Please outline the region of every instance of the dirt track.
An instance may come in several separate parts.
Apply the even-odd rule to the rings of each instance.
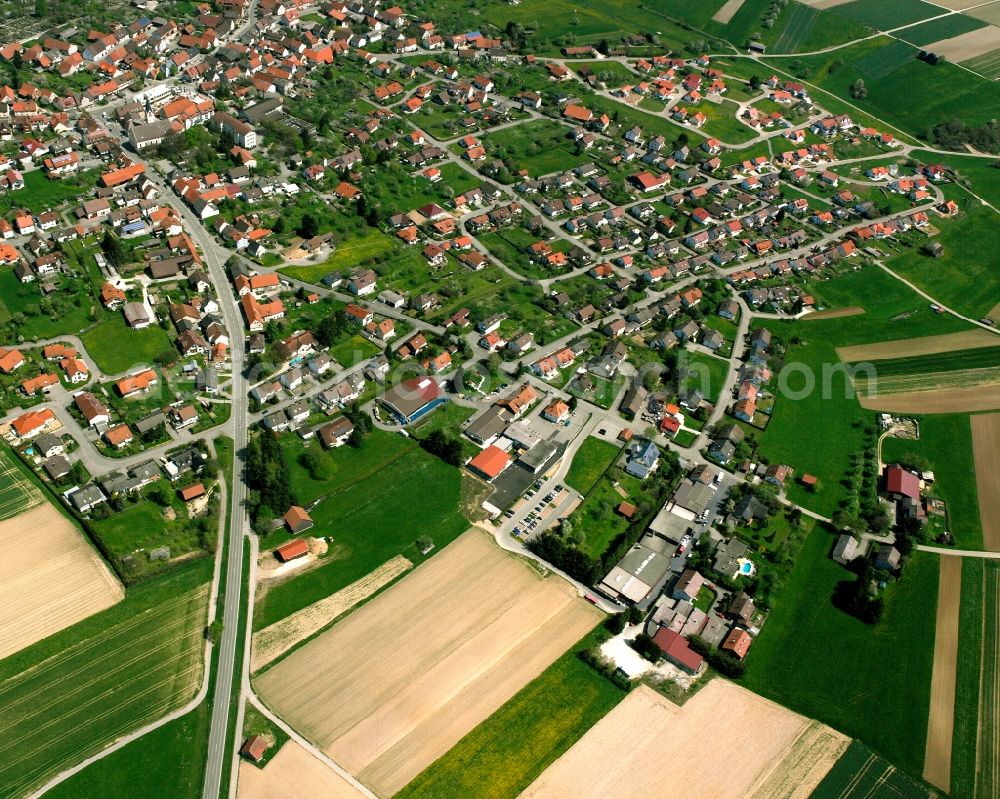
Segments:
[[[849,738],[722,679],[713,680],[681,708],[646,686],[637,688],[524,791],[522,799],[652,799],[682,795],[687,799],[806,799],[849,745]],[[715,749],[715,756],[706,752],[706,745]]]
[[[972,415],[971,422],[979,509],[983,532],[984,549],[990,551],[1000,551],[1000,414]]]
[[[845,362],[855,362],[906,357],[993,346],[1000,346],[1000,335],[978,328],[973,330],[954,333],[842,347],[836,349],[838,357]]]
[[[84,539],[81,532],[49,503],[46,502],[16,517],[0,522],[0,548],[5,554],[5,576],[0,582],[0,607],[4,608],[0,622],[0,659],[21,649],[115,604],[123,598],[123,589],[97,554]]]
[[[864,314],[865,310],[858,306],[847,306],[849,307],[836,308],[810,313],[802,317],[802,321],[842,318]]]
[[[1000,409],[1000,382],[987,385],[971,386],[900,393],[882,394],[872,397],[859,396],[859,402],[866,410],[887,411],[907,414],[971,412]],[[1000,544],[1000,530],[998,530],[998,544]]]
[[[259,694],[278,714],[379,795],[393,795],[538,674],[602,618],[601,612],[578,597],[569,585],[555,576],[543,579],[523,561],[499,549],[489,535],[474,529],[351,615],[265,672],[257,681]]]
[[[401,556],[397,556],[364,577],[332,595],[316,602],[277,622],[253,634],[251,661],[251,672],[255,672],[275,659],[301,641],[306,639],[412,567],[412,562]]]
[[[288,740],[264,768],[260,769],[248,762],[241,762],[239,769],[237,799],[297,799],[301,797],[311,799],[362,799],[364,794],[293,740]]]
[[[954,722],[956,682],[962,559],[955,557],[941,557],[935,632],[935,640],[930,703],[923,775],[924,780],[947,792],[951,789],[950,779]]]

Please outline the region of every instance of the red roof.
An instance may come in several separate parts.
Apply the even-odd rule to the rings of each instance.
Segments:
[[[726,637],[720,648],[725,651],[729,651],[733,653],[741,659],[744,658],[752,642],[752,638],[748,632],[739,628],[733,628]]]
[[[677,633],[665,627],[661,627],[652,638],[667,658],[690,671],[696,671],[702,664],[703,660],[702,656],[690,649],[687,640]]]
[[[285,562],[304,556],[310,551],[306,540],[300,538],[287,543],[279,547],[275,551],[275,555],[280,561]]]
[[[919,482],[919,478],[914,474],[897,465],[890,465],[886,471],[886,484],[887,492],[891,494],[899,494],[918,500],[920,495]]]
[[[470,461],[469,466],[479,472],[486,476],[491,480],[496,478],[511,462],[510,456],[504,450],[492,445],[483,450]]]

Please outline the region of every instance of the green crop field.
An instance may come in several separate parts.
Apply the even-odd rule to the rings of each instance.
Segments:
[[[825,723],[860,740],[912,773],[921,773],[929,707],[938,575],[937,556],[914,552],[900,581],[886,588],[886,608],[880,625],[872,627],[837,609],[831,601],[837,583],[855,577],[829,557],[836,537],[819,525],[808,536],[772,612],[748,656],[745,686],[798,712]]]
[[[800,44],[810,32],[821,15],[820,11],[802,3],[794,2],[787,13],[787,18],[783,30],[774,42],[771,48],[773,52],[788,53],[795,52]]]
[[[177,707],[194,696],[203,673],[202,647],[211,563],[206,560],[181,567],[168,575],[129,591],[121,603],[0,662],[0,711],[6,735],[0,745],[0,797],[21,797],[54,773],[87,757],[123,735]]]
[[[207,750],[210,703],[206,700],[193,711],[160,727],[90,765],[46,793],[47,799],[106,799],[112,795],[132,799],[163,799],[165,786],[170,786],[170,799],[197,799],[201,796]]]
[[[515,799],[536,777],[624,698],[624,692],[580,660],[578,653],[596,643],[595,633],[591,633],[554,663],[417,777],[394,798],[403,799]]]
[[[327,453],[334,470],[330,480],[313,480],[297,459],[302,447],[293,435],[282,438],[294,488],[301,503],[319,502],[309,510],[315,524],[310,534],[328,537],[329,551],[319,565],[269,589],[256,603],[255,628],[262,628],[364,576],[399,553],[416,563],[422,560],[415,546],[416,539],[425,535],[433,539],[436,553],[469,526],[459,513],[460,472],[425,452],[413,441],[385,431],[372,430],[359,450],[346,446]],[[263,550],[287,541],[287,536],[279,531],[262,543]],[[382,487],[378,492],[371,492],[372,479]]]
[[[584,494],[588,493],[621,452],[621,448],[609,442],[589,435],[574,455],[571,466],[565,478],[565,483],[575,489]]]
[[[868,53],[862,58],[855,62],[855,67],[867,78],[878,80],[886,77],[915,59],[917,52],[909,45],[904,42],[895,41],[886,46]]]
[[[81,338],[87,351],[99,369],[108,375],[120,374],[138,365],[152,365],[156,356],[171,348],[171,342],[166,332],[155,324],[140,330],[130,330],[120,314],[109,318],[82,334]]]
[[[42,495],[37,487],[24,473],[21,467],[15,460],[15,456],[0,448],[0,521],[16,517],[28,509],[37,505],[43,501]]]
[[[938,794],[896,768],[859,741],[853,741],[848,748],[811,795],[809,799],[934,799]]]
[[[961,589],[959,609],[959,629],[952,755],[951,794],[958,799],[976,799],[977,751],[984,618],[983,604],[985,559],[965,558],[962,562]]]
[[[968,416],[959,414],[938,414],[918,418],[920,426],[920,440],[887,438],[882,443],[882,458],[885,463],[901,462],[910,465],[921,458],[935,474],[933,494],[943,499],[947,507],[949,526],[959,548],[973,550],[982,549],[982,532],[973,462],[971,428]]]
[[[869,361],[879,376],[891,376],[932,373],[1000,366],[1000,346],[995,346],[917,356]]]
[[[954,14],[933,20],[899,31],[896,35],[905,41],[922,48],[930,44],[966,33],[986,26],[985,22],[963,14]]]
[[[853,0],[855,1],[832,7],[830,13],[879,30],[889,30],[947,13],[946,9],[917,0]]]
[[[960,62],[965,67],[978,73],[986,78],[994,80],[1000,77],[1000,48]]]

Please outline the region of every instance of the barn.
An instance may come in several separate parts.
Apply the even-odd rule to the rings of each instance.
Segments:
[[[303,557],[309,553],[309,548],[306,540],[300,538],[287,543],[279,547],[275,551],[275,555],[280,562],[285,563],[298,558]]]

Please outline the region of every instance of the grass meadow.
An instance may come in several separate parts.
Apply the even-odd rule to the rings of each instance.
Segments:
[[[580,660],[578,653],[596,644],[595,633],[591,633],[556,661],[396,795],[395,799],[463,799],[474,796],[478,799],[514,799],[541,773],[626,696],[624,692]]]
[[[298,460],[303,447],[295,436],[285,436],[282,440],[298,500],[304,504],[319,503],[309,510],[315,524],[310,534],[328,537],[329,551],[318,565],[267,589],[256,601],[255,630],[279,620],[358,579],[399,553],[417,564],[421,559],[414,542],[424,534],[434,541],[436,553],[469,526],[459,513],[460,473],[437,458],[424,452],[413,440],[376,429],[369,434],[360,450],[347,446],[322,453],[332,471],[331,479],[315,480]],[[289,540],[281,530],[261,542],[262,551]]]
[[[308,283],[319,284],[323,277],[333,271],[343,271],[352,267],[383,255],[393,248],[393,240],[376,228],[366,228],[362,234],[344,241],[321,263],[282,267],[280,271],[289,277]]]
[[[565,479],[566,484],[584,494],[588,493],[594,486],[619,455],[621,448],[604,440],[589,435],[577,451]]]
[[[153,325],[141,330],[130,330],[121,315],[116,314],[82,334],[81,338],[87,351],[99,369],[108,375],[120,374],[135,366],[143,364],[152,365],[156,356],[171,348],[171,342],[166,332],[157,325]]]
[[[836,537],[819,525],[808,536],[775,607],[748,657],[744,686],[859,739],[910,773],[921,774],[928,717],[938,573],[937,556],[917,552],[908,562],[901,580],[887,588],[885,613],[879,626],[873,628],[836,608],[831,601],[836,584],[854,576],[829,557]]]
[[[0,711],[6,734],[0,745],[0,797],[20,797],[60,770],[79,761],[146,722],[154,720],[192,697],[202,676],[202,642],[211,563],[203,559],[128,591],[125,600],[0,662]]]
[[[917,25],[898,32],[897,36],[907,42],[916,46],[921,47],[943,40],[954,37],[985,27],[986,23],[967,15],[961,14],[952,14]]]

